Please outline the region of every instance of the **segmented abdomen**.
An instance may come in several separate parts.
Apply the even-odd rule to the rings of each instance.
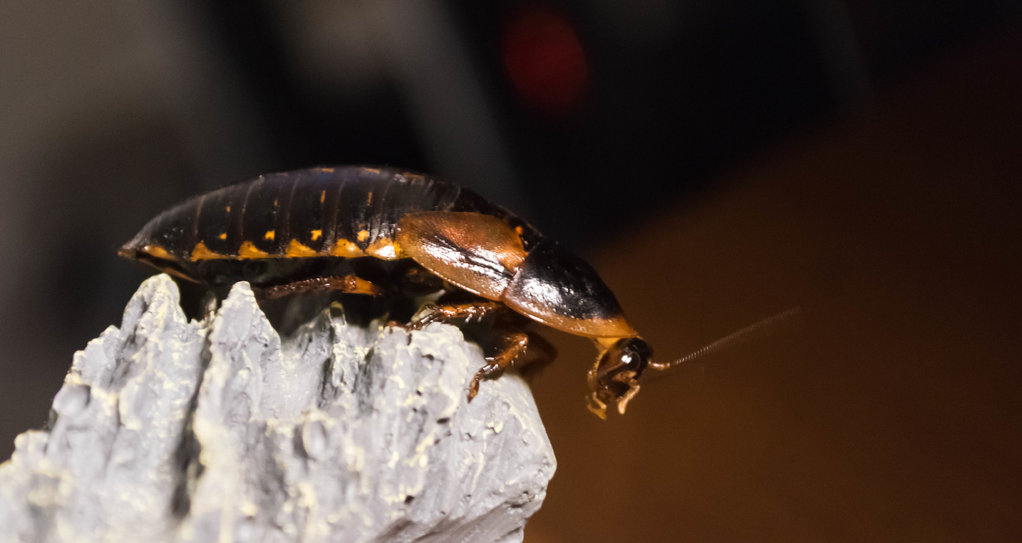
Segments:
[[[393,240],[395,223],[403,214],[414,211],[447,210],[455,208],[462,190],[459,186],[416,174],[384,168],[344,167],[311,169],[262,176],[250,182],[231,186],[198,196],[162,213],[145,226],[125,248],[151,253],[165,251],[169,256],[184,261],[328,256],[349,257],[369,256],[385,259],[399,258]],[[468,201],[482,200],[469,193]]]

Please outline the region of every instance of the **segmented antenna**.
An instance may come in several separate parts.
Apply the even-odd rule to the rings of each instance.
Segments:
[[[670,363],[661,363],[650,361],[648,367],[659,370],[666,370],[719,351],[727,347],[731,347],[750,340],[798,314],[801,309],[799,305],[747,326],[704,346],[689,354]]]

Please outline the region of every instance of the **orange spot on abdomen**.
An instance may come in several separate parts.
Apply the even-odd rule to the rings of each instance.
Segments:
[[[245,241],[240,245],[238,252],[238,259],[256,259],[267,258],[270,256],[268,252],[258,249],[251,241]]]
[[[200,241],[200,242],[196,244],[191,253],[191,260],[193,261],[219,259],[228,259],[233,257],[212,251],[204,244],[206,243]]]
[[[338,239],[328,251],[329,256],[348,258],[353,258],[366,256],[364,252],[360,249],[358,245],[346,239]]]
[[[290,257],[312,257],[319,256],[319,253],[313,249],[301,243],[296,239],[292,239],[285,251],[285,256]]]

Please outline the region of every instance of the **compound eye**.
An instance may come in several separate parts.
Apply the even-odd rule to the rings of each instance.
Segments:
[[[649,363],[652,351],[648,344],[640,338],[622,338],[617,341],[601,355],[597,363],[588,373],[587,379],[590,391],[589,400],[589,409],[601,418],[605,418],[606,406],[615,404],[618,411],[623,414],[627,405],[639,390],[638,380]]]
[[[618,341],[609,349],[605,352],[598,365],[597,372],[598,379],[603,389],[619,397],[626,393],[634,381],[639,378],[648,364],[652,351],[646,342],[638,338],[627,338]]]
[[[601,365],[608,376],[615,375],[625,371],[635,372],[633,378],[637,378],[647,366],[652,353],[651,349],[645,341],[639,338],[626,338],[618,341],[605,355]]]

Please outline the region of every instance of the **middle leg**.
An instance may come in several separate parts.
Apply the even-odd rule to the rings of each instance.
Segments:
[[[504,370],[512,366],[526,351],[529,341],[529,334],[524,332],[515,332],[503,335],[503,344],[500,351],[496,355],[486,358],[487,363],[476,372],[469,384],[468,401],[472,401],[478,393],[480,383],[483,378],[493,378],[502,374]]]
[[[475,320],[480,320],[485,316],[495,312],[507,309],[502,303],[491,301],[477,301],[472,303],[440,305],[433,308],[427,313],[418,319],[408,324],[407,328],[411,330],[420,330],[429,324],[436,322],[446,323],[452,320],[464,320],[468,322]]]

